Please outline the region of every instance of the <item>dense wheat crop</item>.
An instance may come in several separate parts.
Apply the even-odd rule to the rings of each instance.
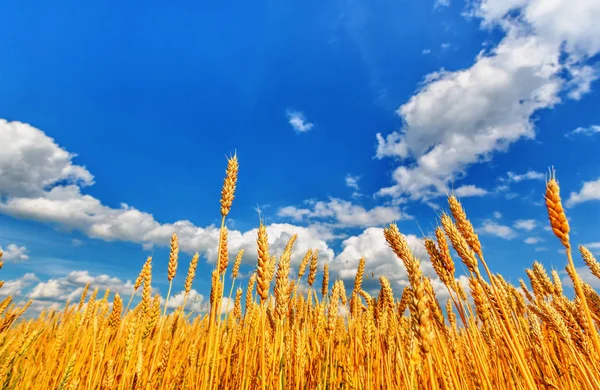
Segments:
[[[417,389],[600,389],[600,346],[597,328],[600,324],[600,296],[576,274],[568,226],[554,174],[547,183],[545,196],[550,225],[566,251],[566,270],[574,286],[574,298],[565,295],[556,269],[549,274],[537,261],[525,272],[530,288],[523,280],[515,287],[487,267],[479,238],[457,198],[449,195],[449,214],[443,213],[434,234],[424,242],[435,272],[446,287],[450,298],[444,303],[436,298],[430,277],[423,274],[421,264],[394,223],[383,229],[389,248],[406,269],[410,285],[395,296],[389,280],[380,275],[381,289],[376,297],[361,288],[368,258],[360,260],[353,286],[345,286],[341,280],[329,280],[327,264],[319,264],[318,250],[308,250],[296,272],[291,272],[291,256],[296,236],[291,238],[283,253],[270,253],[266,227],[261,223],[257,232],[257,265],[245,290],[234,287],[243,253],[238,253],[233,264],[229,264],[228,237],[225,221],[232,207],[239,165],[236,156],[229,159],[221,200],[222,219],[218,259],[212,274],[210,309],[203,315],[191,317],[183,307],[169,313],[157,294],[152,297],[151,280],[162,276],[169,281],[168,301],[179,260],[178,236],[172,236],[168,266],[161,275],[153,274],[152,258],[146,259],[132,292],[141,296],[140,303],[131,308],[133,294],[126,305],[120,295],[98,297],[99,290],[87,285],[79,303],[67,303],[63,311],[47,311],[29,321],[22,315],[28,307],[15,307],[12,296],[0,303],[0,384],[3,389],[246,389]],[[585,262],[595,276],[600,278],[600,265],[586,248],[578,247]],[[187,299],[194,280],[199,256],[195,255],[190,262],[184,289]],[[458,283],[455,277],[455,260],[463,262],[469,283]],[[221,300],[229,295],[236,297],[232,312],[221,313]],[[307,289],[297,288],[306,279]],[[231,288],[223,288],[232,279]]]

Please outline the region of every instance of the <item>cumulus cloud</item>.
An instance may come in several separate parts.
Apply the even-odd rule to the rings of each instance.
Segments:
[[[36,196],[44,193],[47,189],[60,183],[76,183],[82,186],[92,185],[94,177],[85,167],[73,164],[72,160],[75,155],[58,146],[54,140],[41,131],[27,124],[16,122],[9,122],[0,118],[0,143],[2,147],[0,151],[0,195],[9,196]]]
[[[307,201],[309,207],[301,208],[293,206],[288,206],[281,208],[278,212],[278,216],[291,218],[296,221],[302,221],[308,219],[329,219],[334,221],[333,223],[339,227],[359,227],[380,226],[395,221],[412,218],[396,207],[378,206],[368,210],[361,206],[338,198],[332,198],[328,201]]]
[[[189,311],[190,310],[197,313],[202,313],[207,312],[210,308],[210,302],[206,301],[205,297],[194,289],[191,289],[185,306],[185,309]],[[174,310],[182,306],[184,302],[186,292],[182,291],[170,296],[167,306],[168,310]],[[164,309],[165,297],[161,297],[160,301]],[[226,296],[224,299],[227,300]]]
[[[186,220],[160,224],[151,214],[122,203],[117,209],[107,206],[93,196],[82,193],[83,188],[93,184],[93,176],[84,167],[73,164],[73,156],[40,130],[28,125],[17,122],[8,122],[1,120],[0,125],[0,144],[9,146],[0,148],[0,196],[0,213],[22,218],[57,224],[63,228],[81,231],[90,237],[109,241],[118,240],[139,243],[148,249],[155,245],[166,246],[175,231],[179,236],[181,250],[190,254],[198,251],[211,262],[216,261],[219,231],[214,225],[199,227]],[[294,259],[302,255],[309,248],[319,249],[324,259],[333,259],[333,252],[325,241],[332,235],[323,225],[300,227],[289,224],[272,224],[266,227],[273,250],[282,250],[291,235],[297,232],[301,238],[295,246]],[[245,261],[252,261],[251,256],[256,253],[256,228],[245,232],[229,230],[230,248],[233,257],[238,250],[244,248],[246,252]],[[5,255],[7,259],[26,259],[26,248],[8,245]],[[377,210],[370,214],[378,215]]]
[[[375,293],[380,288],[379,277],[384,276],[390,280],[395,293],[398,297],[403,288],[409,284],[406,270],[401,260],[397,258],[386,242],[383,233],[383,229],[371,227],[366,229],[360,234],[344,240],[341,245],[342,250],[329,265],[330,272],[334,277],[338,277],[345,281],[347,289],[352,286],[361,256],[365,258],[365,275],[373,274],[374,278],[367,279],[363,283],[363,288],[371,293]],[[446,288],[436,275],[425,249],[423,239],[411,234],[405,236],[411,250],[416,257],[421,260],[421,265],[424,275],[432,277],[432,284],[439,299],[445,299],[448,295]]]
[[[18,303],[20,299],[22,304],[31,299],[32,303],[26,314],[30,316],[34,315],[45,309],[63,307],[67,300],[74,302],[78,301],[86,284],[90,282],[90,291],[98,288],[99,296],[103,295],[106,290],[110,289],[112,298],[117,292],[123,300],[128,300],[133,290],[133,283],[129,280],[125,281],[105,274],[94,276],[84,270],[77,270],[60,277],[42,281],[33,273],[28,273],[18,278],[6,281],[0,292],[0,296],[13,296]],[[199,313],[208,311],[208,304],[203,295],[192,289],[186,303],[186,309]],[[170,298],[167,307],[171,310],[183,305],[184,291],[173,294]],[[232,300],[223,297],[223,313],[232,309]],[[160,300],[162,306],[165,302],[165,296],[161,295]],[[152,294],[160,293],[157,289],[152,288]]]
[[[513,226],[517,229],[522,230],[529,231],[533,230],[537,226],[537,222],[535,220],[531,219],[520,219],[515,222]]]
[[[34,273],[27,273],[22,276],[18,278],[6,281],[0,290],[0,296],[9,296],[17,297],[22,295],[24,289],[28,288],[36,282],[39,281],[38,277]]]
[[[502,217],[502,213],[498,211],[494,211],[493,213],[493,217],[497,219],[501,219]]]
[[[584,182],[582,188],[577,192],[571,192],[567,201],[566,206],[571,207],[584,202],[595,200],[600,200],[600,178],[594,181]]]
[[[290,238],[293,234],[297,234],[298,238],[294,245],[292,253],[292,264],[299,264],[307,250],[312,249],[319,249],[319,258],[326,262],[331,261],[334,257],[334,251],[327,245],[326,240],[332,237],[327,229],[318,225],[314,225],[303,227],[287,224],[272,224],[267,226],[267,230],[269,245],[269,251],[273,254],[281,254]],[[258,229],[256,228],[242,234],[238,232],[233,236],[230,234],[230,243],[228,243],[231,258],[241,249],[244,249],[243,263],[256,265],[257,247],[256,241]],[[205,252],[210,262],[215,262],[217,257],[218,235],[214,243]]]
[[[484,0],[476,2],[472,14],[481,19],[484,27],[500,27],[506,34],[496,47],[480,53],[471,67],[453,72],[443,70],[427,76],[419,91],[397,110],[403,121],[403,128],[384,136],[378,133],[376,158],[393,157],[400,163],[393,173],[393,184],[379,191],[380,195],[425,200],[446,193],[448,182],[463,178],[469,165],[492,159],[493,153],[507,151],[511,144],[523,139],[533,139],[535,134],[532,116],[537,110],[550,108],[559,103],[563,92],[578,91],[579,95],[586,90],[586,84],[598,74],[577,78],[585,69],[587,59],[600,52],[600,5],[596,0],[583,0],[578,2],[533,0],[525,1]]]
[[[515,238],[517,235],[515,231],[511,227],[503,225],[491,220],[488,220],[476,231],[482,234],[490,235],[498,237],[509,240]]]
[[[130,280],[122,281],[121,279],[104,274],[96,276],[92,276],[88,271],[82,270],[75,270],[64,276],[41,281],[31,288],[31,290],[27,295],[28,299],[43,300],[61,302],[77,300],[82,294],[85,285],[89,282],[91,289],[97,288],[102,292],[109,288],[113,292],[119,293],[122,297],[129,296],[133,291],[133,284]]]
[[[0,247],[0,252],[3,253],[2,259],[8,261],[18,262],[28,260],[30,256],[27,254],[28,250],[25,246],[18,246],[14,244],[10,244],[5,248]]]
[[[299,111],[287,110],[286,115],[288,119],[288,123],[299,133],[303,133],[311,130],[314,126],[314,124],[308,121],[303,113]]]

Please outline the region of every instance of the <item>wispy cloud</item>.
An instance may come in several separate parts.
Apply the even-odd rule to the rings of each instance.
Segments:
[[[353,194],[351,195],[355,198],[357,198],[361,196],[360,189],[360,187],[358,183],[360,179],[360,176],[356,176],[348,174],[345,178],[345,182],[347,187],[353,189]]]
[[[537,244],[543,241],[543,239],[539,237],[529,237],[524,240],[524,243],[532,245]]]
[[[529,170],[523,174],[519,174],[509,171],[505,178],[501,178],[501,181],[512,183],[511,182],[517,183],[528,180],[544,180],[546,176],[544,173],[539,172],[531,170]]]
[[[588,127],[579,127],[565,135],[568,138],[576,136],[592,136],[600,133],[600,125],[592,125]]]
[[[446,7],[450,6],[450,0],[436,0],[434,6],[434,8]]]
[[[303,133],[311,130],[314,126],[314,124],[308,121],[305,116],[302,112],[288,109],[286,112],[286,115],[288,119],[289,124],[299,133]]]

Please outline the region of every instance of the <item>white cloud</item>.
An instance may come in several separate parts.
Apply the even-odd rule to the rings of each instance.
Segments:
[[[210,302],[206,300],[204,296],[200,294],[193,288],[189,293],[185,308],[187,310],[191,310],[197,313],[202,313],[207,312],[210,308]],[[185,298],[185,292],[182,291],[171,296],[167,305],[168,309],[174,310],[182,306]],[[225,314],[233,310],[235,300],[224,296],[221,300],[221,313]],[[164,309],[165,298],[161,296],[160,302]]]
[[[528,244],[532,245],[537,244],[543,241],[543,239],[539,237],[529,237],[524,240],[524,241],[527,245]]]
[[[569,207],[574,206],[580,203],[595,200],[600,200],[600,178],[594,181],[584,182],[582,187],[579,192],[571,192],[567,201],[566,204]]]
[[[491,235],[499,237],[505,239],[509,240],[515,238],[517,234],[513,229],[508,226],[502,225],[495,222],[496,221],[487,220],[477,231],[483,234]]]
[[[60,277],[42,281],[33,273],[28,273],[16,279],[6,281],[0,292],[0,296],[12,295],[17,300],[30,300],[34,301],[26,313],[30,317],[45,309],[63,307],[66,301],[78,302],[84,289],[85,284],[90,283],[89,298],[92,291],[97,287],[99,299],[108,288],[111,292],[111,303],[116,292],[127,302],[133,290],[133,284],[129,279],[125,282],[118,278],[107,275],[92,276],[88,271],[79,270]],[[197,313],[201,313],[207,310],[207,303],[203,295],[192,289],[190,292],[186,306],[186,310],[192,310]],[[168,308],[173,309],[183,305],[184,291],[173,294],[169,299]],[[232,301],[225,297],[222,303],[225,309],[225,303],[229,302],[227,311],[232,309]],[[165,297],[161,295],[159,300],[164,308]],[[158,289],[152,288],[152,295],[159,293]],[[138,290],[138,300],[140,294]]]
[[[42,194],[49,188],[59,183],[76,183],[82,186],[93,185],[93,176],[84,167],[72,164],[72,159],[76,156],[59,147],[54,140],[39,130],[27,124],[16,122],[9,122],[0,118],[0,167],[0,195],[11,196],[34,196]]]
[[[364,230],[361,234],[348,238],[342,242],[342,250],[329,265],[330,272],[334,278],[338,277],[345,281],[346,288],[351,289],[361,256],[365,258],[365,275],[369,277],[363,284],[365,290],[373,292],[380,288],[378,278],[385,275],[391,282],[395,293],[398,298],[404,286],[409,284],[404,266],[389,247],[385,239],[382,228],[375,228],[371,227]],[[447,296],[446,289],[436,276],[424,247],[424,240],[412,234],[406,234],[406,238],[410,248],[415,256],[421,260],[421,265],[424,275],[432,277],[432,283],[437,294],[441,297]],[[370,277],[373,272],[374,278]]]
[[[60,298],[64,292],[61,288],[61,285],[58,280],[50,280],[46,282],[41,282],[33,288],[32,292],[29,295],[30,298],[37,298],[35,299],[44,298]]]
[[[306,132],[310,130],[314,127],[314,123],[308,122],[303,113],[299,111],[287,110],[286,114],[288,121],[297,132],[301,133]]]
[[[518,220],[513,224],[514,228],[522,230],[529,231],[533,230],[537,226],[537,222],[535,220],[531,219],[525,219],[527,220],[520,219],[522,220]]]
[[[29,287],[36,282],[39,281],[38,277],[34,273],[27,273],[22,276],[16,279],[6,281],[0,290],[0,296],[9,296],[17,297],[22,295],[24,289]]]
[[[211,262],[216,260],[219,232],[216,226],[199,227],[186,220],[161,224],[150,214],[124,204],[117,208],[108,207],[96,198],[82,193],[82,185],[91,185],[93,177],[85,168],[71,164],[71,155],[39,130],[28,125],[1,121],[0,138],[9,143],[10,147],[0,149],[0,195],[0,213],[22,218],[58,224],[63,228],[79,230],[90,237],[108,241],[119,240],[143,244],[147,248],[157,245],[165,246],[169,244],[172,233],[176,232],[179,237],[181,250],[190,254],[198,251]],[[333,236],[324,225],[301,227],[288,224],[272,224],[267,227],[274,250],[283,250],[288,238],[296,232],[301,238],[295,247],[294,257],[301,256],[299,251],[318,247],[324,258],[333,259],[333,252],[324,241]],[[232,229],[229,233],[231,254],[243,247],[246,251],[248,262],[256,251],[256,229],[243,232]],[[360,210],[341,203],[334,203],[343,210],[349,209],[358,213],[357,218],[361,218]],[[27,256],[22,247],[16,252],[11,250],[7,257],[13,257],[12,253],[21,253],[20,258]],[[371,217],[380,215],[380,209],[366,214]],[[11,180],[19,180],[19,185],[15,184]],[[54,165],[57,169],[45,169]]]
[[[267,231],[269,243],[269,251],[273,254],[281,254],[290,238],[293,234],[297,234],[298,238],[294,245],[292,253],[292,264],[299,264],[302,258],[308,249],[319,249],[319,258],[326,262],[331,261],[334,257],[334,251],[327,245],[326,240],[333,238],[330,232],[325,228],[319,225],[312,225],[305,227],[301,227],[288,224],[272,224],[267,227]],[[256,241],[258,229],[253,229],[242,234],[238,232],[234,236],[230,235],[229,249],[232,257],[241,249],[245,249],[243,260],[244,263],[256,265],[257,247]],[[218,235],[207,254],[209,261],[214,262],[217,257]]]
[[[186,303],[185,310],[191,310],[197,313],[201,313],[206,312],[209,308],[210,303],[206,301],[205,297],[194,289],[191,289]],[[183,305],[184,300],[185,296],[185,291],[180,292],[175,294],[170,297],[166,308],[173,310]],[[161,304],[164,309],[165,299],[161,296]],[[226,296],[224,299],[227,300]]]
[[[360,189],[360,187],[358,183],[360,179],[360,176],[355,176],[348,174],[345,178],[345,182],[347,187],[353,189],[353,195],[352,193],[353,198],[357,198],[361,196]]]
[[[502,218],[502,214],[498,211],[494,211],[493,213],[493,217],[497,219],[501,219]]]
[[[348,187],[353,189],[357,191],[360,189],[358,183],[360,176],[355,176],[348,174],[345,179],[345,182]]]
[[[587,55],[600,51],[600,27],[597,23],[600,12],[600,6],[596,0],[582,0],[572,3],[567,1],[527,0],[484,0],[479,3],[477,12],[486,25],[495,25],[508,22],[506,15],[512,10],[520,10],[521,18],[533,28],[539,37],[551,43],[558,44],[564,43],[566,54],[575,56],[577,60],[580,56]]]
[[[478,196],[483,196],[489,193],[488,192],[488,191],[484,189],[478,187],[474,185],[464,185],[454,190],[454,194],[458,197],[460,198]]]
[[[600,242],[589,242],[582,245],[584,246],[594,254],[596,254],[600,255]]]
[[[566,134],[566,137],[577,136],[575,135],[588,136],[592,136],[600,133],[600,125],[592,125],[588,127],[579,127],[574,130],[573,131]]]
[[[293,219],[295,221],[301,221],[308,217],[314,217],[315,212],[310,210],[306,208],[298,208],[294,206],[286,206],[278,210],[277,215],[281,217],[285,217]]]
[[[426,55],[431,53],[431,49],[423,49],[422,51],[422,55]]]
[[[434,8],[446,7],[450,6],[450,0],[436,0],[434,6]]]
[[[527,180],[544,180],[546,176],[544,173],[539,172],[531,170],[529,170],[522,174],[517,174],[511,171],[507,172],[507,177],[501,179],[502,181],[519,183],[519,182]]]
[[[526,1],[485,0],[476,3],[473,14],[482,18],[484,27],[499,26],[506,34],[497,46],[479,54],[471,68],[452,72],[442,70],[427,77],[420,89],[398,111],[404,122],[403,128],[385,136],[377,135],[378,145],[376,158],[392,157],[401,161],[393,174],[393,185],[380,190],[379,195],[425,200],[445,194],[448,182],[464,177],[470,165],[491,159],[494,153],[506,151],[513,143],[523,139],[531,139],[535,137],[534,124],[531,118],[536,111],[550,108],[560,102],[561,92],[577,90],[580,94],[586,89],[580,84],[590,82],[590,76],[578,79],[574,76],[581,74],[587,59],[600,51],[600,3],[595,0],[583,0],[578,2],[534,0]],[[514,13],[520,13],[521,17],[513,18]]]
[[[133,291],[133,284],[129,279],[125,282],[118,278],[104,274],[96,276],[92,276],[88,271],[81,270],[71,272],[65,276],[41,281],[30,290],[26,297],[30,299],[43,300],[58,302],[65,302],[67,299],[73,301],[78,299],[82,293],[85,285],[89,282],[91,289],[98,288],[101,294],[107,289],[110,289],[113,293],[118,292],[122,297],[129,296]]]
[[[576,271],[583,281],[588,284],[593,288],[597,290],[600,289],[600,279],[593,275],[588,267],[576,267]],[[559,271],[559,273],[565,275],[562,279],[563,285],[568,286],[572,288],[573,286],[572,280],[564,270]],[[564,250],[562,253],[564,254]]]
[[[28,260],[30,256],[27,254],[28,250],[25,246],[18,246],[14,244],[9,244],[5,249],[0,246],[0,250],[3,254],[2,259],[8,261],[18,262]]]
[[[223,297],[221,301],[221,313],[224,314],[229,312],[233,310],[235,302],[234,299],[229,298],[227,297]]]
[[[278,215],[282,217],[289,217],[296,221],[301,221],[307,218],[320,219],[333,219],[337,227],[359,227],[380,226],[392,222],[411,218],[395,207],[378,206],[368,210],[363,207],[341,199],[336,198],[332,198],[328,201],[309,201],[310,208],[298,208],[294,206],[287,206],[282,208],[278,211]]]
[[[569,80],[567,84],[569,92],[568,93],[568,97],[575,100],[580,100],[583,96],[591,91],[591,83],[597,79],[599,74],[597,67],[587,66],[588,65],[574,67],[567,65],[568,68],[571,75],[571,80]]]

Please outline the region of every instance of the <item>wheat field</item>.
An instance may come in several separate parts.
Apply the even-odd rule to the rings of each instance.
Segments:
[[[562,206],[559,185],[552,173],[546,184],[545,196],[550,226],[565,250],[566,270],[574,286],[574,297],[565,296],[557,270],[547,271],[536,261],[516,287],[488,268],[479,239],[459,200],[453,195],[448,196],[448,213],[442,213],[434,235],[425,239],[425,247],[437,276],[444,283],[450,297],[445,303],[437,299],[430,278],[424,275],[403,234],[393,222],[384,229],[385,240],[407,272],[410,285],[395,296],[387,277],[379,276],[381,290],[373,297],[361,287],[368,258],[361,258],[353,286],[345,286],[341,280],[329,280],[328,264],[320,264],[318,251],[309,249],[295,273],[289,270],[295,235],[281,254],[270,253],[266,228],[261,222],[257,237],[257,264],[246,288],[233,291],[243,253],[238,253],[233,264],[229,264],[228,237],[225,222],[232,206],[238,175],[238,161],[235,155],[229,159],[221,197],[221,229],[218,260],[212,274],[209,311],[193,317],[184,309],[195,277],[199,256],[194,254],[187,269],[184,304],[170,313],[166,309],[179,259],[178,237],[172,235],[167,275],[153,275],[151,256],[143,265],[130,298],[99,291],[88,283],[78,303],[67,302],[63,310],[47,310],[29,320],[22,316],[29,306],[18,307],[10,296],[0,303],[0,383],[3,389],[417,389],[600,389],[600,297],[576,272],[566,215]],[[152,296],[152,278],[166,277],[170,285],[164,305],[158,295]],[[577,249],[594,276],[600,277],[600,266],[589,250],[580,245]],[[468,271],[467,288],[455,278],[455,259],[462,262]],[[235,296],[233,310],[221,314],[221,299]],[[133,295],[142,296],[139,304],[132,308]],[[231,288],[224,289],[226,278],[232,279]],[[300,290],[300,280],[309,287]]]

